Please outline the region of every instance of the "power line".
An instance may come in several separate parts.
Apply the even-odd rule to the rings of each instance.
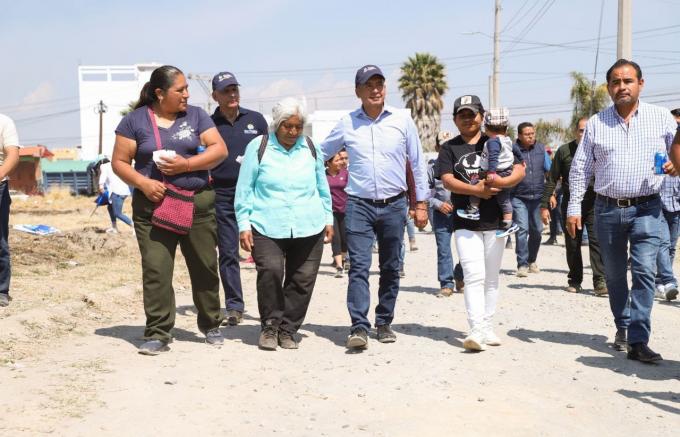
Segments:
[[[556,0],[548,0],[537,12],[534,16],[520,32],[517,38],[518,41],[512,44],[508,50],[512,50],[530,31],[542,18],[552,6]]]
[[[0,110],[10,112],[15,109],[26,109],[41,106],[50,106],[57,103],[62,103],[62,102],[78,100],[78,97],[69,97],[65,98],[61,98],[25,103],[17,104],[13,105],[1,106]]]
[[[589,111],[589,114],[593,114],[594,110],[594,103],[597,84],[596,79],[598,66],[598,62],[600,49],[600,43],[602,26],[604,11],[604,0],[601,0],[601,7],[599,24],[598,31],[598,37],[597,48],[595,58],[595,64],[592,82],[591,85],[591,99]]]
[[[515,19],[524,8],[527,4],[529,0],[525,0],[521,7],[516,12],[508,21],[504,28],[501,31],[501,33],[504,33],[508,31],[517,24],[513,22]],[[521,19],[517,22],[517,23],[521,22]],[[526,14],[522,16],[523,18]]]
[[[92,108],[95,105],[89,105],[91,106],[81,107],[77,108],[58,112],[45,114],[40,115],[21,119],[13,120],[17,124],[22,123],[23,125],[41,121],[52,118],[57,117],[68,114],[78,112],[84,109]]]

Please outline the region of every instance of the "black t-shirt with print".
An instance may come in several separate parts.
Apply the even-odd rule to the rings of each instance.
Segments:
[[[480,161],[484,143],[488,140],[488,136],[482,135],[476,144],[467,144],[460,135],[443,144],[440,150],[438,158],[437,176],[438,178],[447,173],[453,174],[456,179],[469,184],[472,177],[478,175],[480,168]],[[486,231],[499,229],[502,218],[502,212],[494,196],[487,200],[481,199],[479,207],[480,217],[478,221],[461,218],[455,212],[452,214],[454,230],[461,229],[476,231]],[[453,193],[450,198],[455,209],[465,209],[469,204],[469,196]],[[514,165],[523,162],[515,156]]]

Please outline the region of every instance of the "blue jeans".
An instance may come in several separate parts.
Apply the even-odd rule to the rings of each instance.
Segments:
[[[120,220],[129,226],[132,226],[132,222],[130,218],[123,213],[123,204],[127,196],[122,196],[111,192],[110,198],[110,202],[107,206],[107,208],[111,221],[113,227],[116,228],[116,219]]]
[[[460,263],[457,263],[454,270],[451,248],[451,240],[453,233],[453,221],[451,215],[444,214],[437,210],[433,210],[432,225],[435,236],[437,248],[437,271],[439,283],[441,288],[454,288],[454,280],[463,280],[463,272]]]
[[[628,329],[628,344],[648,343],[651,328],[650,317],[654,296],[655,286],[656,260],[661,242],[660,229],[662,225],[661,218],[661,202],[658,198],[635,206],[621,208],[597,198],[595,205],[595,226],[605,268],[605,274],[609,296],[611,310],[614,316],[615,324],[618,329]],[[632,284],[630,291],[627,279],[627,258],[629,241],[630,249]]]
[[[375,309],[375,326],[391,324],[399,288],[399,257],[406,221],[407,200],[403,197],[387,205],[377,205],[350,195],[346,206],[345,221],[348,250],[351,261],[348,277],[347,304],[352,323],[352,330],[359,328],[369,330],[371,325],[367,317],[370,303],[369,274],[372,258],[372,246],[375,234],[378,242],[380,275],[378,294],[379,302]]]
[[[8,228],[11,199],[9,193],[8,183],[6,182],[0,184],[0,293],[9,294],[9,290],[11,274],[10,254],[8,242]]]
[[[656,285],[667,285],[672,284],[677,286],[677,281],[674,275],[672,267],[672,260],[670,256],[671,241],[670,230],[670,225],[665,218],[665,210],[660,219],[661,223],[660,230],[661,244],[658,252],[656,264],[657,270],[655,281]],[[676,240],[677,238],[677,230],[676,232]]]
[[[674,259],[678,237],[680,233],[680,211],[673,212],[669,211],[663,210],[663,215],[668,226],[670,235],[669,255],[672,266]]]
[[[225,306],[226,310],[244,311],[244,303],[239,261],[239,233],[234,209],[235,187],[220,187],[215,189],[215,210],[216,214],[220,276],[225,296]]]
[[[516,244],[515,249],[518,267],[525,267],[532,263],[536,262],[537,256],[541,243],[541,234],[543,227],[542,221],[540,215],[540,199],[533,199],[529,200],[516,197],[512,198],[513,212],[513,221],[520,227],[516,235]]]

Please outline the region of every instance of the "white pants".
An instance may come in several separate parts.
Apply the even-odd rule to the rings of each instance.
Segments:
[[[455,231],[455,241],[464,275],[465,287],[464,296],[469,325],[472,331],[481,330],[492,328],[492,319],[495,312],[499,291],[499,275],[506,238],[496,238],[496,231],[473,231],[461,229]]]

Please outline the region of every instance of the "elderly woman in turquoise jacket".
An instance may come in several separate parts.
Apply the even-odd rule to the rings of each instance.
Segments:
[[[248,145],[242,161],[235,197],[235,208],[242,249],[251,252],[257,268],[257,294],[261,325],[259,348],[266,350],[276,350],[277,346],[288,349],[296,349],[298,345],[295,334],[304,320],[315,283],[323,251],[323,244],[331,241],[333,233],[333,221],[331,197],[321,153],[303,133],[306,115],[302,105],[295,99],[287,98],[274,105],[269,135],[255,138]]]

